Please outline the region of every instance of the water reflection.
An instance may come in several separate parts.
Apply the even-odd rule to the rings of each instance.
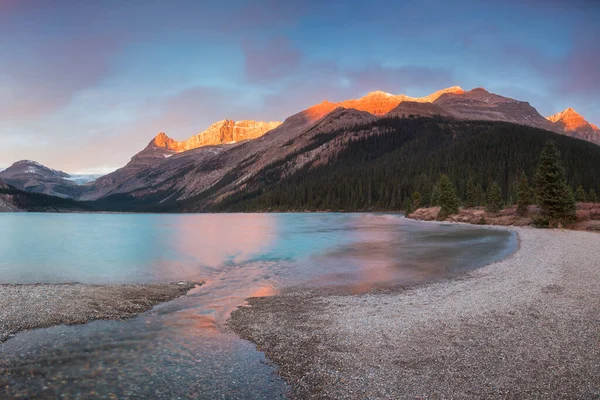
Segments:
[[[101,321],[74,327],[61,326],[19,334],[0,347],[0,392],[0,396],[67,397],[170,398],[280,398],[286,391],[286,386],[251,343],[245,342],[223,329],[229,314],[250,296],[269,296],[294,287],[330,287],[355,293],[392,285],[417,283],[442,277],[501,258],[517,246],[514,236],[506,232],[485,230],[474,227],[415,223],[396,215],[374,214],[247,214],[207,215],[95,215],[9,214],[0,216],[0,283],[66,282],[137,282],[205,279],[207,283],[186,296],[157,307],[152,311],[127,322]]]

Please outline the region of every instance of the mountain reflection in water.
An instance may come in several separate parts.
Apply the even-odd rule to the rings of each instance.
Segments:
[[[148,398],[281,398],[288,388],[253,345],[236,337],[225,329],[227,317],[249,297],[271,295],[296,288],[325,288],[350,293],[359,293],[382,287],[414,284],[441,278],[503,258],[517,247],[512,233],[467,226],[418,223],[394,214],[371,214],[302,213],[296,214],[113,215],[107,214],[3,214],[0,229],[0,283],[28,283],[49,282],[122,283],[189,280],[205,280],[206,284],[193,290],[189,295],[158,306],[151,311],[129,321],[98,321],[78,326],[61,326],[21,333],[3,344],[0,350],[0,389],[0,395],[89,397]]]

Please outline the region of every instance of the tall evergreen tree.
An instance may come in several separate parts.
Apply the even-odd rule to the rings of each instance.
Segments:
[[[593,188],[589,190],[588,200],[589,202],[596,203],[598,200],[597,195],[594,189]]]
[[[422,173],[417,180],[416,191],[421,194],[421,206],[427,206],[431,200],[431,195],[432,190],[430,181],[426,174]]]
[[[437,184],[433,186],[430,199],[429,204],[431,207],[438,206],[439,204],[439,189]]]
[[[441,208],[438,218],[443,219],[452,214],[458,213],[459,209],[459,200],[457,196],[454,188],[449,178],[446,174],[440,176],[437,186],[438,194],[438,201]]]
[[[497,182],[493,182],[488,195],[488,201],[485,209],[489,212],[495,213],[499,211],[503,208],[504,202],[502,198],[502,191],[500,187]]]
[[[413,193],[412,202],[412,208],[415,210],[421,207],[421,196],[420,192],[417,191]]]
[[[518,215],[522,216],[526,216],[528,212],[528,209],[531,204],[531,190],[529,186],[527,177],[525,173],[523,172],[519,180],[517,198],[517,211]]]
[[[577,189],[575,194],[575,198],[577,202],[586,202],[586,194],[584,189],[582,185],[580,185]]]
[[[564,170],[561,164],[559,150],[553,141],[548,141],[542,152],[536,176],[537,194],[537,199],[543,215],[547,216],[552,223],[562,224],[571,221],[575,218],[575,201],[572,190],[567,184]]]
[[[409,215],[410,214],[414,211],[412,205],[410,198],[406,197],[404,201],[404,209],[405,215]]]
[[[480,183],[477,186],[477,206],[480,206],[486,204],[486,198],[485,193]]]
[[[479,201],[478,200],[478,194],[477,189],[474,183],[472,178],[470,178],[467,182],[465,207],[470,208],[477,206]]]

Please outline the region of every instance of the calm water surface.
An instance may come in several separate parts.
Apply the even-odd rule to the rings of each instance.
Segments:
[[[19,334],[0,346],[0,393],[8,385],[10,394],[53,397],[62,393],[68,398],[178,398],[282,398],[288,389],[261,353],[251,344],[226,331],[225,322],[231,312],[248,297],[270,295],[296,287],[329,287],[350,293],[360,293],[380,287],[411,284],[442,278],[503,258],[516,248],[516,238],[512,233],[465,226],[417,223],[394,214],[302,214],[118,215],[114,214],[0,214],[0,283],[80,282],[91,283],[120,283],[206,280],[206,284],[185,297],[158,306],[152,311],[126,322],[98,321],[86,325],[43,329]]]

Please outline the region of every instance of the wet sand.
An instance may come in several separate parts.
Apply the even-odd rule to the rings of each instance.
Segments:
[[[405,289],[351,296],[310,291],[298,291],[271,297],[249,299],[249,305],[234,312],[229,322],[230,327],[241,336],[254,342],[279,368],[280,373],[292,387],[294,397],[304,399],[476,398],[517,399],[530,398],[559,399],[583,399],[600,398],[600,235],[585,232],[510,228],[519,234],[520,249],[505,260],[473,271],[451,280]]]
[[[186,294],[190,290],[200,283],[188,282],[179,283],[116,285],[56,284],[14,285],[0,285],[0,343],[6,340],[17,332],[27,330],[63,324],[67,325],[88,323],[94,320],[106,319],[121,320],[134,317],[150,309],[157,304],[168,301]]]

